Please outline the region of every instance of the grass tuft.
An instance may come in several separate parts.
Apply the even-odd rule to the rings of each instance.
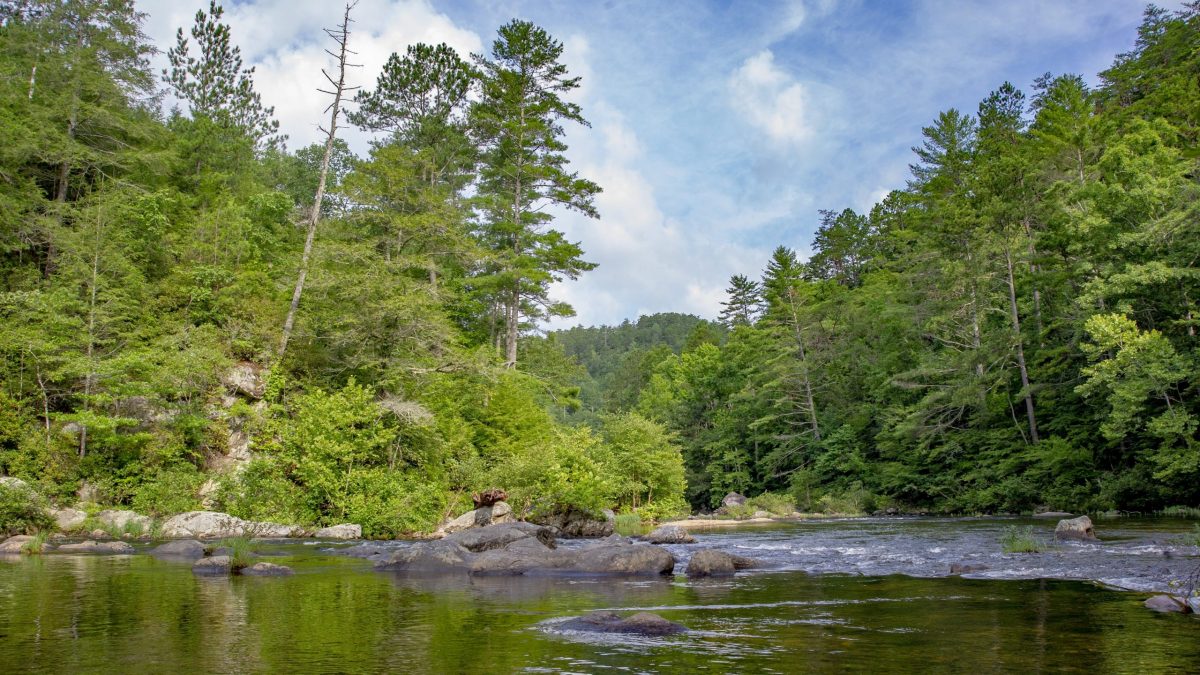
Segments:
[[[242,536],[223,539],[218,545],[230,549],[228,554],[231,559],[231,567],[234,572],[245,568],[253,564],[254,548],[252,541],[249,537]]]
[[[1200,507],[1178,506],[1171,506],[1158,511],[1158,515],[1163,516],[1182,518],[1200,519]]]
[[[1037,553],[1045,551],[1047,547],[1035,536],[1032,526],[1021,528],[1014,526],[1007,529],[1000,541],[1003,553]]]
[[[48,539],[48,534],[42,530],[32,535],[34,538],[26,542],[21,546],[21,554],[34,555],[43,553]]]
[[[616,515],[614,523],[614,531],[623,536],[640,536],[649,532],[649,525],[644,523],[638,513],[623,513]]]

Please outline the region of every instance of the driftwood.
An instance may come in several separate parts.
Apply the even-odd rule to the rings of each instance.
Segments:
[[[479,493],[473,493],[472,498],[476,509],[483,507],[489,507],[498,502],[507,500],[507,494],[504,490],[497,488],[493,488]]]

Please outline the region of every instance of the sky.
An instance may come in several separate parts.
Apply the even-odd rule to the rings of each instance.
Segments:
[[[951,106],[967,112],[1006,80],[1025,90],[1044,72],[1081,74],[1092,84],[1118,53],[1131,49],[1145,4],[1136,0],[744,0],[720,2],[686,0],[361,0],[353,12],[351,44],[362,67],[352,71],[352,82],[371,89],[387,56],[417,42],[447,43],[464,55],[489,50],[497,28],[515,17],[535,22],[565,44],[563,61],[583,85],[572,95],[591,124],[567,129],[571,168],[604,188],[596,200],[599,220],[564,212],[552,225],[580,244],[597,269],[556,285],[552,295],[573,305],[578,315],[551,326],[611,324],[654,312],[679,311],[715,319],[731,274],[759,276],[771,251],[782,243],[806,257],[822,209],[867,211],[891,190],[904,186],[921,129]],[[318,140],[327,100],[319,91],[328,43],[321,29],[340,22],[342,3],[322,0],[259,0],[228,3],[225,17],[266,104],[272,105],[293,150]],[[161,69],[178,27],[190,28],[193,14],[208,0],[144,0],[137,5],[148,14],[145,30],[161,51],[155,66]],[[352,128],[343,136],[357,153],[366,154],[371,137]]]

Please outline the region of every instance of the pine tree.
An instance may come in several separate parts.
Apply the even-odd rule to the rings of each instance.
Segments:
[[[747,277],[739,274],[731,277],[730,286],[726,289],[727,299],[722,304],[723,308],[719,317],[720,321],[729,327],[753,325],[760,313],[762,304],[761,289],[758,283],[751,280]]]

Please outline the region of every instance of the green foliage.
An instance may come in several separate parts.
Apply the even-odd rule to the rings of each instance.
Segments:
[[[32,539],[23,543],[20,550],[22,554],[31,555],[36,555],[44,552],[49,535],[49,533],[44,531],[40,531],[33,535]]]
[[[638,513],[621,513],[616,515],[614,523],[614,532],[620,535],[630,537],[646,535],[650,530],[650,526],[646,523]]]
[[[1032,527],[1020,528],[1013,526],[1008,528],[1002,536],[1000,542],[1003,552],[1007,554],[1026,553],[1042,553],[1048,549],[1035,535]]]
[[[1179,539],[1180,543],[1190,546],[1200,547],[1200,524],[1194,526],[1192,531],[1183,535]]]
[[[252,565],[255,552],[255,547],[251,538],[247,536],[240,536],[222,539],[215,546],[228,549],[227,554],[231,560],[231,571],[236,572]]]
[[[790,496],[784,494],[767,492],[747,499],[746,504],[756,511],[765,511],[769,513],[773,516],[788,516],[797,511],[795,503]]]
[[[24,534],[33,534],[54,528],[54,520],[49,516],[44,499],[27,485],[11,482],[0,482],[0,532],[5,535]]]
[[[201,509],[199,490],[206,480],[205,476],[188,463],[177,467],[161,469],[146,482],[139,486],[133,496],[131,504],[135,511],[157,517],[164,517],[179,513]]]
[[[1158,515],[1170,517],[1200,519],[1200,508],[1177,505],[1158,510]]]
[[[267,459],[259,459],[249,463],[239,473],[222,478],[214,495],[214,506],[220,510],[243,519],[260,522],[278,522],[308,524],[316,522],[316,514],[309,510],[301,487],[287,478],[281,464]]]

